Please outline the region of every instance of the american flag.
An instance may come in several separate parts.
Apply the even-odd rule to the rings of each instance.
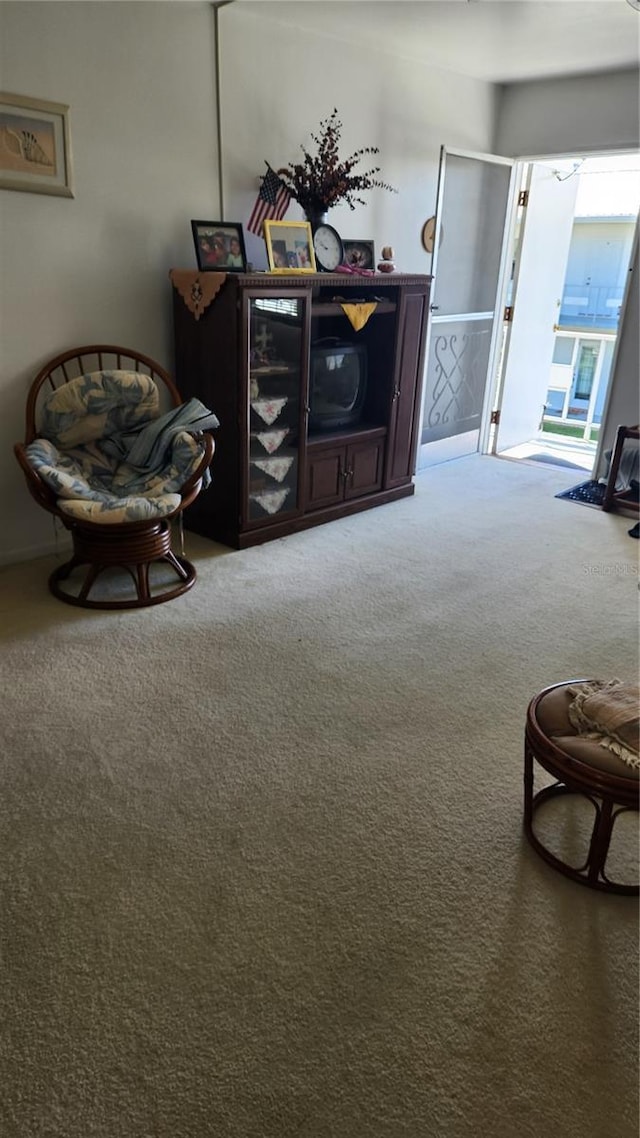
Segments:
[[[267,172],[262,179],[262,184],[247,226],[248,230],[258,236],[262,236],[262,229],[264,220],[269,219],[282,220],[287,210],[291,199],[291,195],[280,178],[267,163]]]

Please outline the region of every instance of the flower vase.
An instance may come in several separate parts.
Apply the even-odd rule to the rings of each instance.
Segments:
[[[317,210],[310,210],[305,212],[306,219],[311,226],[312,231],[313,233],[318,226],[327,222],[327,211],[319,209]]]

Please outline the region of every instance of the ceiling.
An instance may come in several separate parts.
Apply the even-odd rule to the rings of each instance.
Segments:
[[[410,60],[498,83],[637,67],[640,59],[640,14],[625,0],[234,0],[239,3],[277,21],[357,44],[363,50],[374,45]]]

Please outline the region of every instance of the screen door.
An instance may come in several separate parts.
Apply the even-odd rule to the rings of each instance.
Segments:
[[[486,389],[502,329],[502,313],[495,313],[506,267],[507,222],[512,199],[513,161],[499,157],[442,149],[441,154],[432,271],[434,275],[418,468],[478,450]]]

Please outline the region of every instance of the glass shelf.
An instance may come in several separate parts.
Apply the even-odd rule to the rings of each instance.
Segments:
[[[246,517],[249,522],[274,520],[299,508],[298,489],[303,334],[306,298],[251,297],[249,301],[249,385],[248,426],[249,434]]]

